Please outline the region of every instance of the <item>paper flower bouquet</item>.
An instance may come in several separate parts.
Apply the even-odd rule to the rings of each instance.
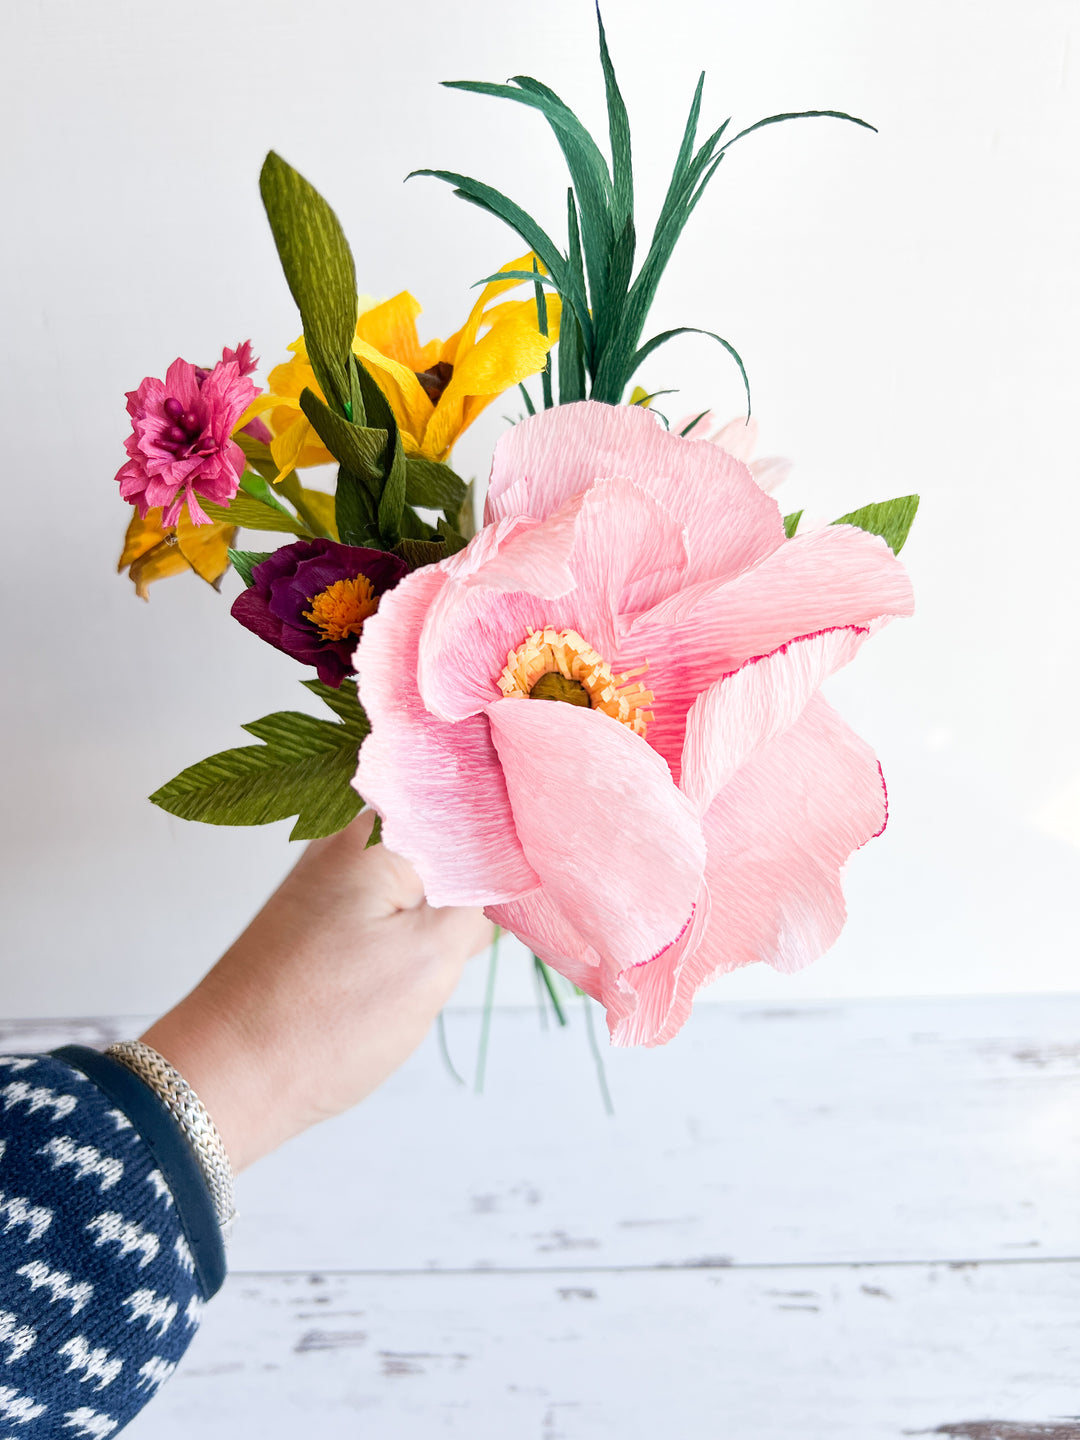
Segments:
[[[463,327],[447,341],[419,341],[412,295],[360,302],[351,253],[332,209],[296,171],[272,153],[261,171],[261,194],[304,331],[260,392],[248,342],[205,369],[179,359],[127,396],[132,425],[119,491],[135,509],[121,560],[141,596],[155,579],[189,569],[216,585],[231,565],[244,584],[230,614],[255,635],[317,674],[302,681],[331,714],[275,713],[244,726],[257,742],[192,764],[151,798],[174,815],[220,824],[261,824],[296,815],[293,839],[332,834],[368,804],[378,815],[373,835],[413,862],[434,905],[476,905],[604,1007],[614,1043],[658,1045],[676,1034],[705,980],[755,961],[794,971],[836,939],[845,918],[840,876],[851,853],[885,828],[887,800],[876,756],[823,699],[820,687],[889,618],[911,613],[910,582],[896,557],[915,515],[915,496],[883,502],[804,532],[765,489],[767,466],[745,464],[753,426],[741,420],[710,436],[707,415],[669,424],[630,383],[643,363],[682,329],[642,339],[657,284],[687,221],[728,150],[751,132],[797,115],[773,115],[725,140],[726,123],[698,144],[699,82],[662,210],[638,265],[629,123],[600,25],[611,161],[551,89],[524,75],[505,85],[458,82],[454,87],[537,109],[552,128],[570,173],[565,244],[558,244],[519,206],[482,182],[448,171],[427,171],[512,228],[527,252],[485,279]],[[479,529],[471,490],[448,464],[455,441],[492,399],[517,385],[527,412],[496,443]],[[336,462],[333,494],[303,483],[303,470]],[[237,549],[238,530],[291,538],[274,549]]]

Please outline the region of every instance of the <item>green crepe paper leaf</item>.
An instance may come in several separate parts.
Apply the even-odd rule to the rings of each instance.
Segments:
[[[424,540],[403,538],[395,548],[393,553],[403,559],[411,571],[422,568],[428,565],[437,563],[447,556],[447,548],[445,540]]]
[[[246,459],[255,466],[255,462],[267,462],[273,464],[273,458],[269,445],[257,439],[241,430],[231,437],[240,447]]]
[[[785,534],[788,539],[792,539],[796,532],[798,524],[804,512],[801,508],[800,510],[789,514],[784,517],[784,524]]]
[[[260,191],[289,288],[300,311],[308,356],[325,397],[343,413],[350,413],[351,387],[349,363],[358,310],[355,270],[352,254],[336,216],[322,196],[294,169],[272,150],[267,156],[260,175]]]
[[[388,430],[360,426],[333,411],[309,388],[304,388],[300,397],[301,408],[324,444],[337,461],[356,477],[371,481],[373,492],[377,494],[386,468],[385,461],[388,438]]]
[[[312,532],[302,520],[286,512],[283,507],[276,508],[241,491],[233,498],[228,507],[220,506],[208,500],[200,500],[202,507],[211,520],[221,523],[229,523],[246,529],[290,533],[305,538],[311,538]]]
[[[628,379],[655,350],[675,337],[685,334],[700,334],[716,340],[735,360],[744,384],[748,404],[747,415],[748,419],[751,412],[751,399],[748,377],[741,356],[729,342],[713,332],[695,327],[678,327],[653,337],[634,354],[626,378]]]
[[[570,308],[562,313],[560,325],[560,339],[558,343],[558,366],[560,403],[565,404],[584,399],[586,395],[586,375],[585,332],[580,324],[578,315]],[[576,202],[573,190],[567,190],[568,246],[568,264],[576,286],[584,287]]]
[[[832,110],[811,110],[802,112],[788,112],[767,117],[739,132],[721,148],[721,153],[746,136],[766,126],[802,118],[837,118],[878,133],[876,127],[864,120],[846,113]]]
[[[445,512],[451,520],[455,519],[465,499],[467,488],[465,483],[447,464],[433,461],[417,456],[407,456],[406,462],[405,500],[409,505]]]
[[[616,228],[632,220],[634,205],[630,127],[625,104],[619,88],[610,56],[600,9],[597,3],[596,10],[601,60],[604,73],[611,148],[615,222]]]
[[[232,566],[236,570],[246,587],[250,587],[253,583],[252,571],[255,566],[268,558],[272,552],[256,552],[235,550],[230,548],[227,553]]]
[[[220,752],[184,770],[150,797],[152,802],[180,818],[222,825],[261,825],[297,815],[290,839],[312,839],[335,833],[349,823],[364,805],[350,783],[355,772],[357,752],[370,727],[356,697],[355,682],[344,681],[339,692],[314,681],[302,682],[334,711],[339,721],[319,719],[300,712],[279,712],[241,727],[265,743]]]
[[[708,410],[698,414],[679,432],[680,436],[684,438],[689,436],[696,427],[710,412]]]
[[[339,539],[336,522],[336,504],[334,496],[325,492],[304,487],[300,482],[297,472],[293,470],[284,475],[276,488],[286,497],[315,535],[335,541]]]
[[[467,540],[441,517],[437,523],[438,530],[446,545],[446,556],[453,555],[466,547]]]
[[[377,508],[383,489],[383,477],[387,468],[387,448],[390,437],[387,429],[359,425],[335,413],[312,390],[305,388],[300,397],[301,408],[324,443],[340,464],[334,503],[335,527],[342,543],[353,545],[378,544]],[[368,412],[361,399],[360,404],[367,417]]]
[[[601,293],[606,287],[606,276],[613,231],[612,214],[612,185],[606,162],[592,137],[569,107],[550,88],[530,76],[514,76],[511,85],[493,85],[482,82],[449,82],[450,88],[507,99],[540,110],[548,121],[565,158],[581,208],[583,241],[586,266],[594,293]]]
[[[832,523],[852,525],[884,538],[895,554],[899,553],[906,541],[918,509],[920,496],[910,495],[871,504],[845,515]]]
[[[265,504],[292,518],[286,506],[282,505],[273,488],[263,477],[251,470],[245,470],[240,481],[240,488],[246,493],[261,501]]]
[[[522,394],[528,415],[533,417],[537,413],[534,403],[523,381],[519,383],[518,387]]]
[[[395,429],[397,423],[391,405],[375,378],[358,357],[352,355],[352,366],[357,385],[361,393],[366,414],[366,425],[384,430],[389,434]]]
[[[391,551],[401,538],[401,526],[406,500],[406,479],[407,473],[406,458],[399,434],[395,426],[393,434],[395,445],[392,465],[384,484],[378,506],[377,520],[381,546]]]
[[[561,295],[573,307],[584,332],[591,333],[588,305],[583,286],[576,286],[568,274],[565,260],[552,239],[526,212],[495,189],[469,177],[453,172],[429,169],[413,171],[407,178],[424,175],[440,179],[454,186],[457,195],[502,220],[538,255]]]
[[[364,849],[373,847],[381,842],[381,816],[376,813],[372,829]]]
[[[423,520],[412,507],[407,504],[403,507],[400,524],[401,538],[416,540],[435,540],[439,537],[435,528]]]

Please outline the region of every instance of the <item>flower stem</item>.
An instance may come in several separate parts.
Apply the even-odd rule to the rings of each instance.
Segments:
[[[545,986],[559,1025],[564,1028],[567,1023],[567,1019],[555,987],[551,973],[548,967],[537,955],[533,956],[536,969]]]
[[[499,942],[502,932],[499,926],[495,927],[491,946],[477,1058],[474,1087],[475,1093],[479,1094],[483,1092],[486,1065],[494,998]]]
[[[436,1025],[440,1053],[446,1069],[456,1083],[463,1086],[466,1082],[456,1069],[450,1056],[447,1039],[444,1011],[440,1011],[437,1016]]]
[[[605,1110],[608,1116],[614,1116],[615,1112],[606,1076],[606,1069],[602,1053],[595,1033],[591,998],[586,994],[582,994],[586,1024],[590,1048],[596,1068],[599,1087]]]

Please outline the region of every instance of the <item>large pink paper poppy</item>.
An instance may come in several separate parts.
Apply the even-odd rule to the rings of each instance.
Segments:
[[[663,1044],[685,1023],[696,988],[715,975],[760,960],[789,972],[811,962],[837,938],[845,913],[839,877],[849,854],[884,828],[887,798],[876,757],[823,700],[818,688],[889,617],[911,613],[907,574],[882,539],[844,525],[786,540],[779,509],[738,460],[718,448],[668,434],[646,410],[585,402],[545,411],[510,430],[495,449],[484,527],[459,555],[407,576],[366,623],[355,661],[372,732],[362,746],[356,787],[382,817],[384,843],[413,862],[434,905],[476,905],[605,1006],[615,1044]]]

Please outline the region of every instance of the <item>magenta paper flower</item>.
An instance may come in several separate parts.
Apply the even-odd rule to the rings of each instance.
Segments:
[[[141,517],[154,508],[163,508],[162,525],[174,526],[186,501],[194,524],[210,523],[195,494],[227,506],[237,491],[244,466],[243,452],[231,437],[237,421],[259,390],[247,376],[254,364],[247,341],[237,351],[225,350],[223,360],[207,372],[178,357],[169,368],[164,381],[147,376],[136,391],[127,393],[127,409],[133,423],[132,434],[124,441],[129,458],[116,475],[122,497],[137,507]]]
[[[382,816],[384,842],[415,864],[433,905],[476,904],[604,1006],[615,1044],[662,1044],[684,1024],[696,989],[712,976],[760,960],[789,972],[811,962],[835,940],[846,916],[839,878],[848,856],[886,824],[886,795],[876,758],[821,697],[819,687],[885,619],[913,609],[909,580],[883,539],[843,525],[786,540],[778,506],[726,451],[668,433],[643,409],[584,402],[548,410],[515,426],[496,446],[484,527],[460,554],[404,578],[366,624],[356,658],[361,698],[374,728],[361,748],[356,787]]]

